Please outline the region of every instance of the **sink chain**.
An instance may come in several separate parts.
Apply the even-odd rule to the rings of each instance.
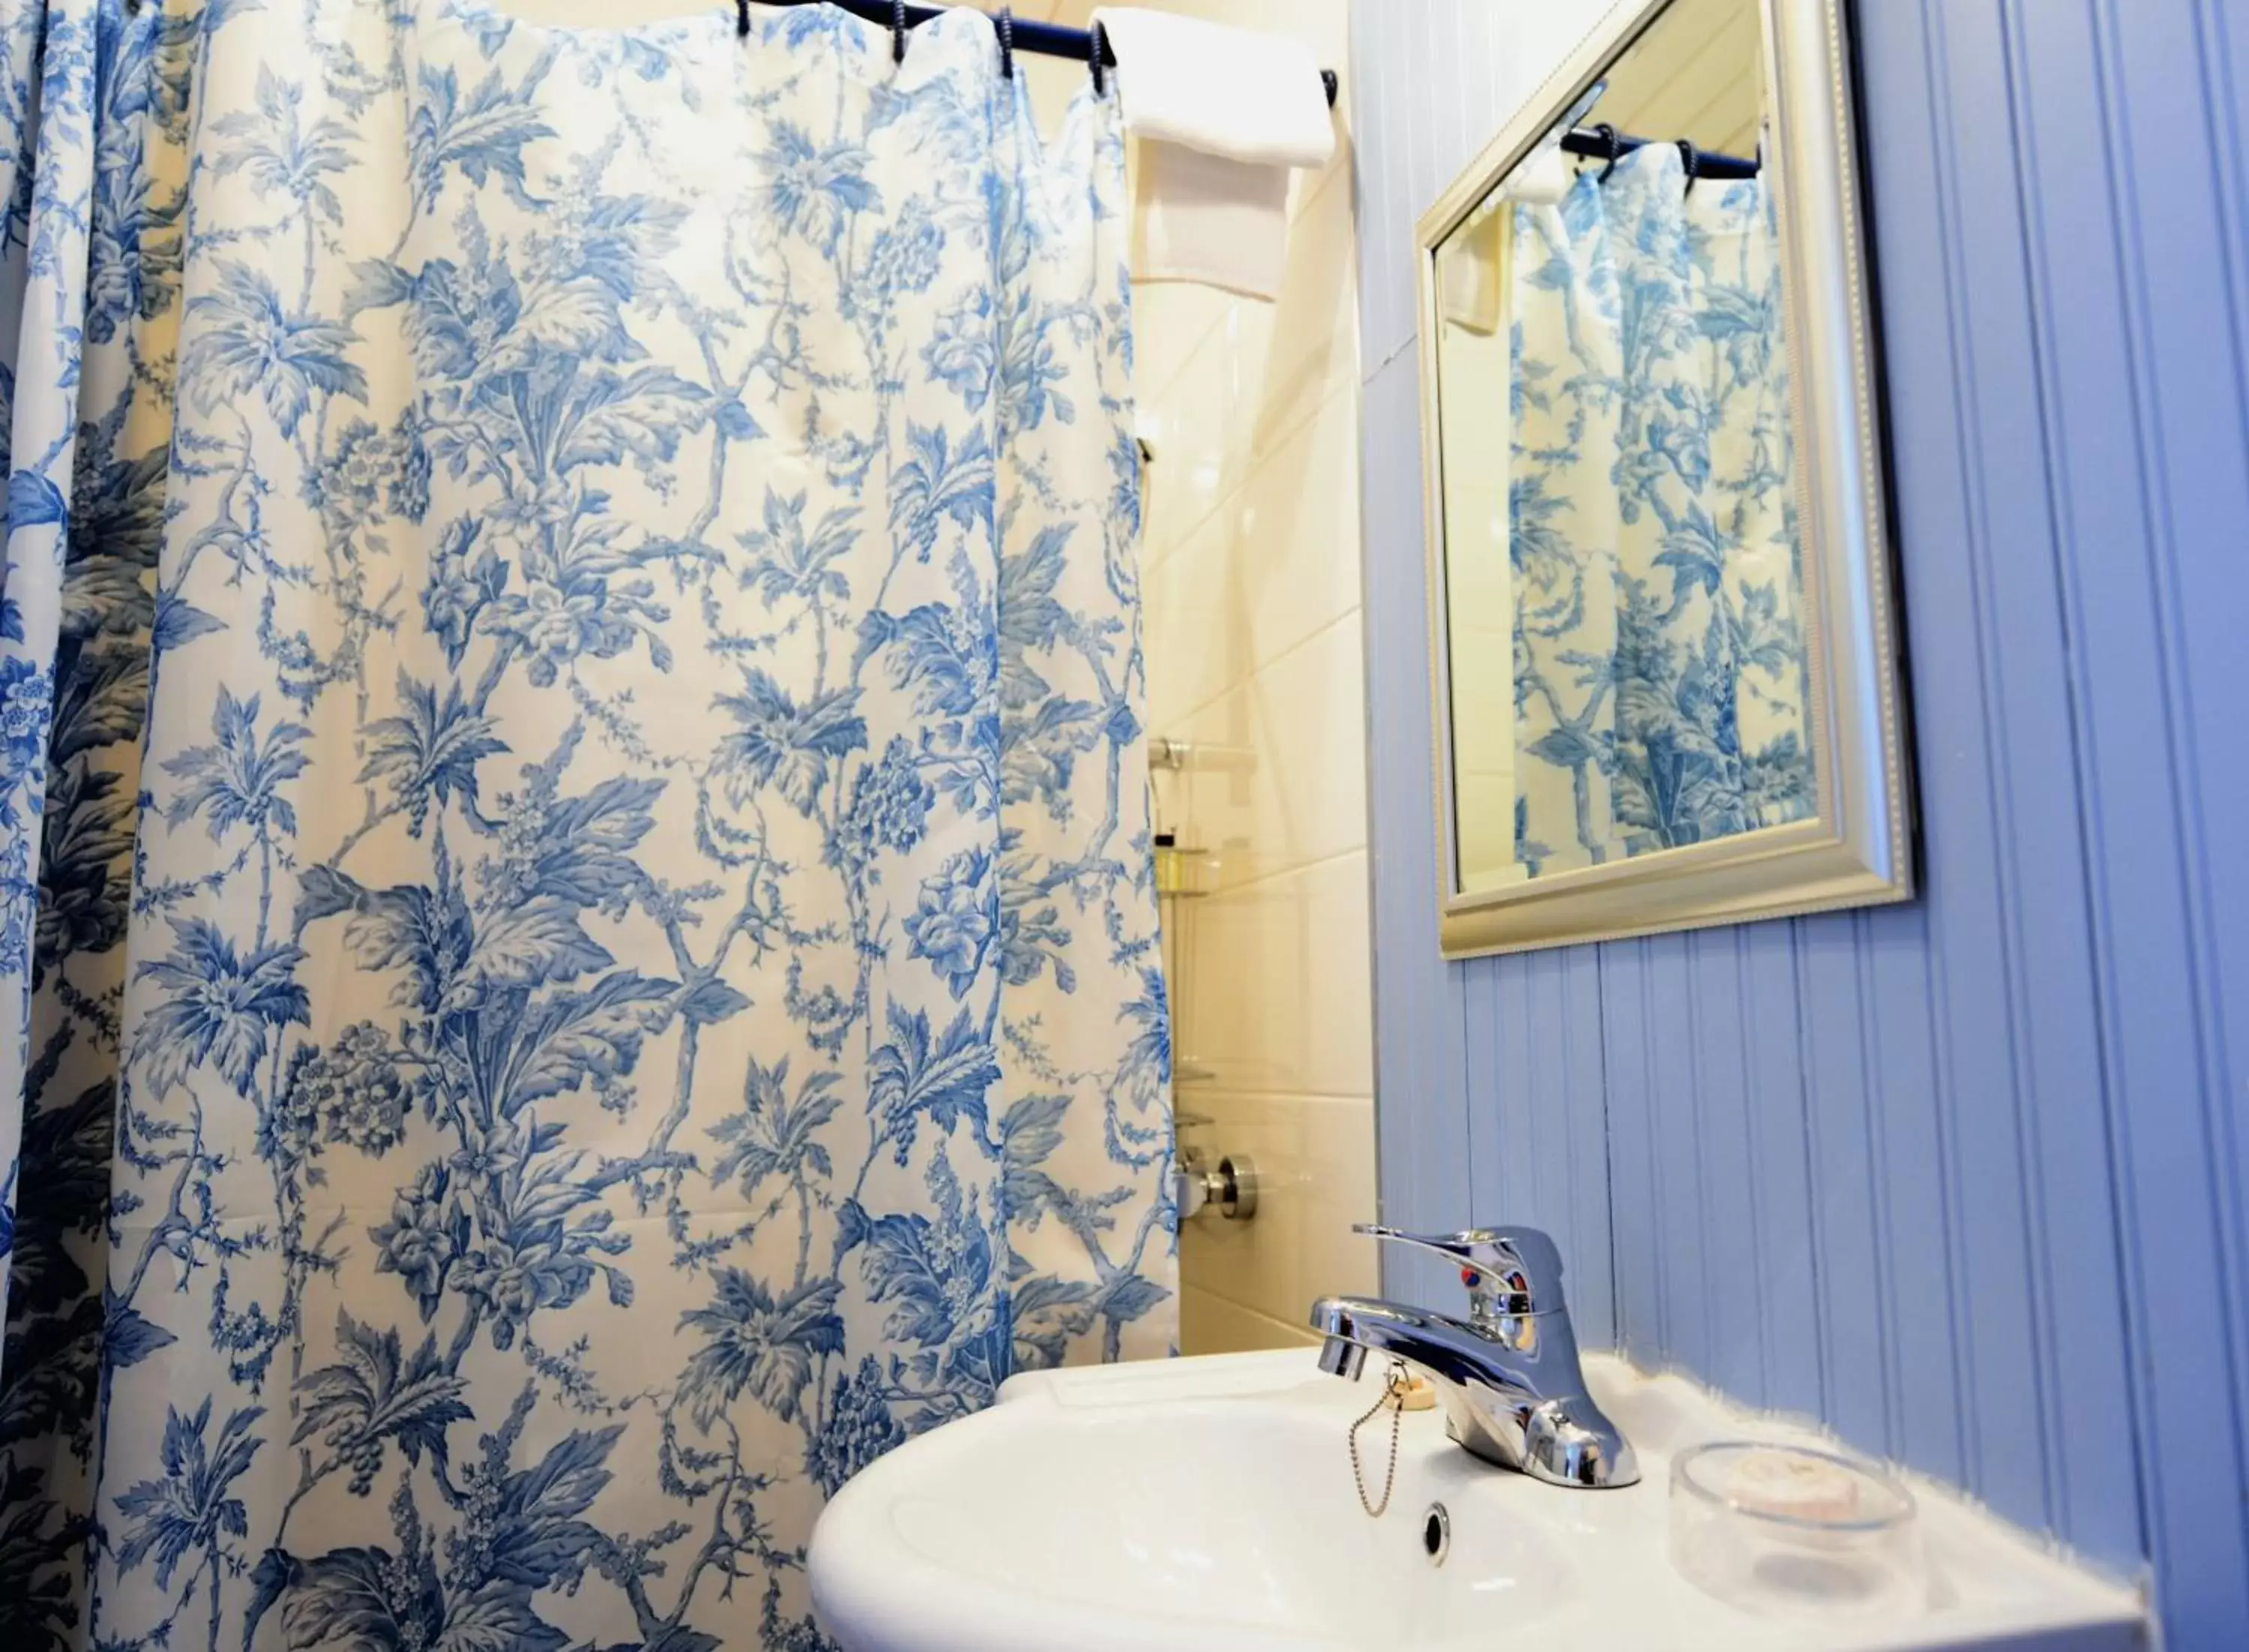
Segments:
[[[1393,1488],[1405,1402],[1412,1382],[1405,1363],[1393,1361],[1385,1379],[1383,1391],[1372,1406],[1351,1424],[1348,1433],[1349,1452],[1361,1507],[1370,1518],[1379,1518],[1387,1509]],[[1359,1429],[1386,1408],[1392,1409],[1393,1417],[1387,1464],[1380,1500],[1369,1498],[1360,1458],[1358,1439]]]

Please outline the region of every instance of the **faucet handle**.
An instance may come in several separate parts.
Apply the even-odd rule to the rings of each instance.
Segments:
[[[1379,1224],[1354,1224],[1356,1233],[1433,1251],[1459,1265],[1477,1319],[1489,1314],[1516,1316],[1558,1311],[1565,1306],[1561,1280],[1563,1270],[1558,1247],[1545,1231],[1524,1227],[1481,1228],[1445,1235],[1420,1235]]]

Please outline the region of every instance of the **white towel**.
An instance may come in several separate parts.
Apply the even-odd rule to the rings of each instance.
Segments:
[[[1455,231],[1437,252],[1439,285],[1446,321],[1474,333],[1487,336],[1496,332],[1504,312],[1503,240],[1507,226],[1499,210],[1470,221]]]
[[[1335,151],[1335,133],[1316,59],[1301,42],[1140,9],[1102,7],[1092,22],[1106,30],[1118,60],[1117,80],[1125,129],[1138,140],[1132,271],[1138,282],[1191,281],[1267,300],[1278,298],[1286,265],[1289,192],[1292,168],[1324,166]]]
[[[1317,60],[1305,45],[1292,38],[1228,27],[1187,17],[1141,9],[1104,6],[1094,10],[1093,24],[1106,30],[1118,61],[1118,88],[1127,129],[1139,137],[1166,141],[1243,162],[1305,168],[1323,167],[1334,153],[1335,135]]]
[[[1516,206],[1557,206],[1565,199],[1576,178],[1563,152],[1551,140],[1517,166],[1504,182],[1497,197],[1478,209],[1476,214],[1453,231],[1438,252],[1438,277],[1445,318],[1449,323],[1482,336],[1497,332],[1507,315],[1505,298],[1506,250]]]

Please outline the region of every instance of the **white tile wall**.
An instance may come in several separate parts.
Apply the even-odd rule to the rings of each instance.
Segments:
[[[1192,715],[1270,662],[1342,620],[1355,620],[1360,599],[1358,509],[1358,397],[1355,386],[1337,385],[1309,417],[1274,445],[1250,478],[1228,503],[1145,566],[1144,581],[1151,659],[1152,712],[1159,723]]]
[[[1141,428],[1156,455],[1148,479],[1142,563],[1153,730],[1214,755],[1212,765],[1159,778],[1159,815],[1186,843],[1208,850],[1214,894],[1180,908],[1172,938],[1182,957],[1179,1057],[1210,1075],[1179,1090],[1188,1142],[1255,1157],[1264,1182],[1258,1217],[1248,1224],[1201,1217],[1183,1235],[1182,1348],[1194,1354],[1303,1341],[1308,1305],[1322,1293],[1375,1288],[1372,1246],[1348,1230],[1376,1213],[1359,516],[1358,266],[1349,143],[1328,169],[1296,181],[1288,282],[1278,303],[1264,305],[1193,286],[1153,285],[1136,291],[1136,374]],[[1221,22],[1296,34],[1340,71],[1347,51],[1347,0],[1147,0]],[[1053,119],[1085,72],[1074,65],[1040,61],[1030,69],[1037,106]],[[1045,14],[1082,27],[1091,0],[1053,0]]]
[[[1367,926],[1367,867],[1364,849],[1345,853],[1212,896],[1196,909],[1188,968],[1189,1019],[1196,1045],[1180,1053],[1214,1072],[1220,1086],[1307,1095],[1371,1098],[1372,1090]],[[1183,1108],[1207,1111],[1191,1087],[1181,1093]]]
[[[1285,1323],[1190,1283],[1182,1289],[1181,1333],[1183,1347],[1199,1354],[1257,1351],[1314,1341],[1310,1333],[1300,1326]]]
[[[1166,824],[1209,853],[1211,882],[1222,893],[1365,848],[1365,826],[1363,655],[1355,609],[1285,652],[1262,663],[1236,684],[1193,713],[1158,716],[1158,727],[1177,732],[1214,761],[1159,782]]]

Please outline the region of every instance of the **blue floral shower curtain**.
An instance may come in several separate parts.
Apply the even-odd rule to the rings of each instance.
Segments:
[[[1778,262],[1770,195],[1762,181],[1688,182],[1677,149],[1653,144],[1626,157],[1605,182],[1589,168],[1558,205],[1517,206],[1512,225],[1513,426],[1510,499],[1516,601],[1517,860],[1538,872],[1555,872],[1805,819],[1816,808]]]
[[[0,1393],[0,1645],[16,1648],[812,1649],[801,1556],[823,1497],[890,1446],[986,1402],[1010,1369],[1166,1352],[1173,1340],[1166,1031],[1150,862],[1117,132],[1090,93],[1046,148],[981,17],[948,16],[894,66],[888,36],[829,7],[593,32],[534,28],[469,0],[149,5],[10,0],[0,85],[17,140],[8,229],[10,511],[0,642],[9,1036],[23,1102],[0,1107],[11,1249]]]

